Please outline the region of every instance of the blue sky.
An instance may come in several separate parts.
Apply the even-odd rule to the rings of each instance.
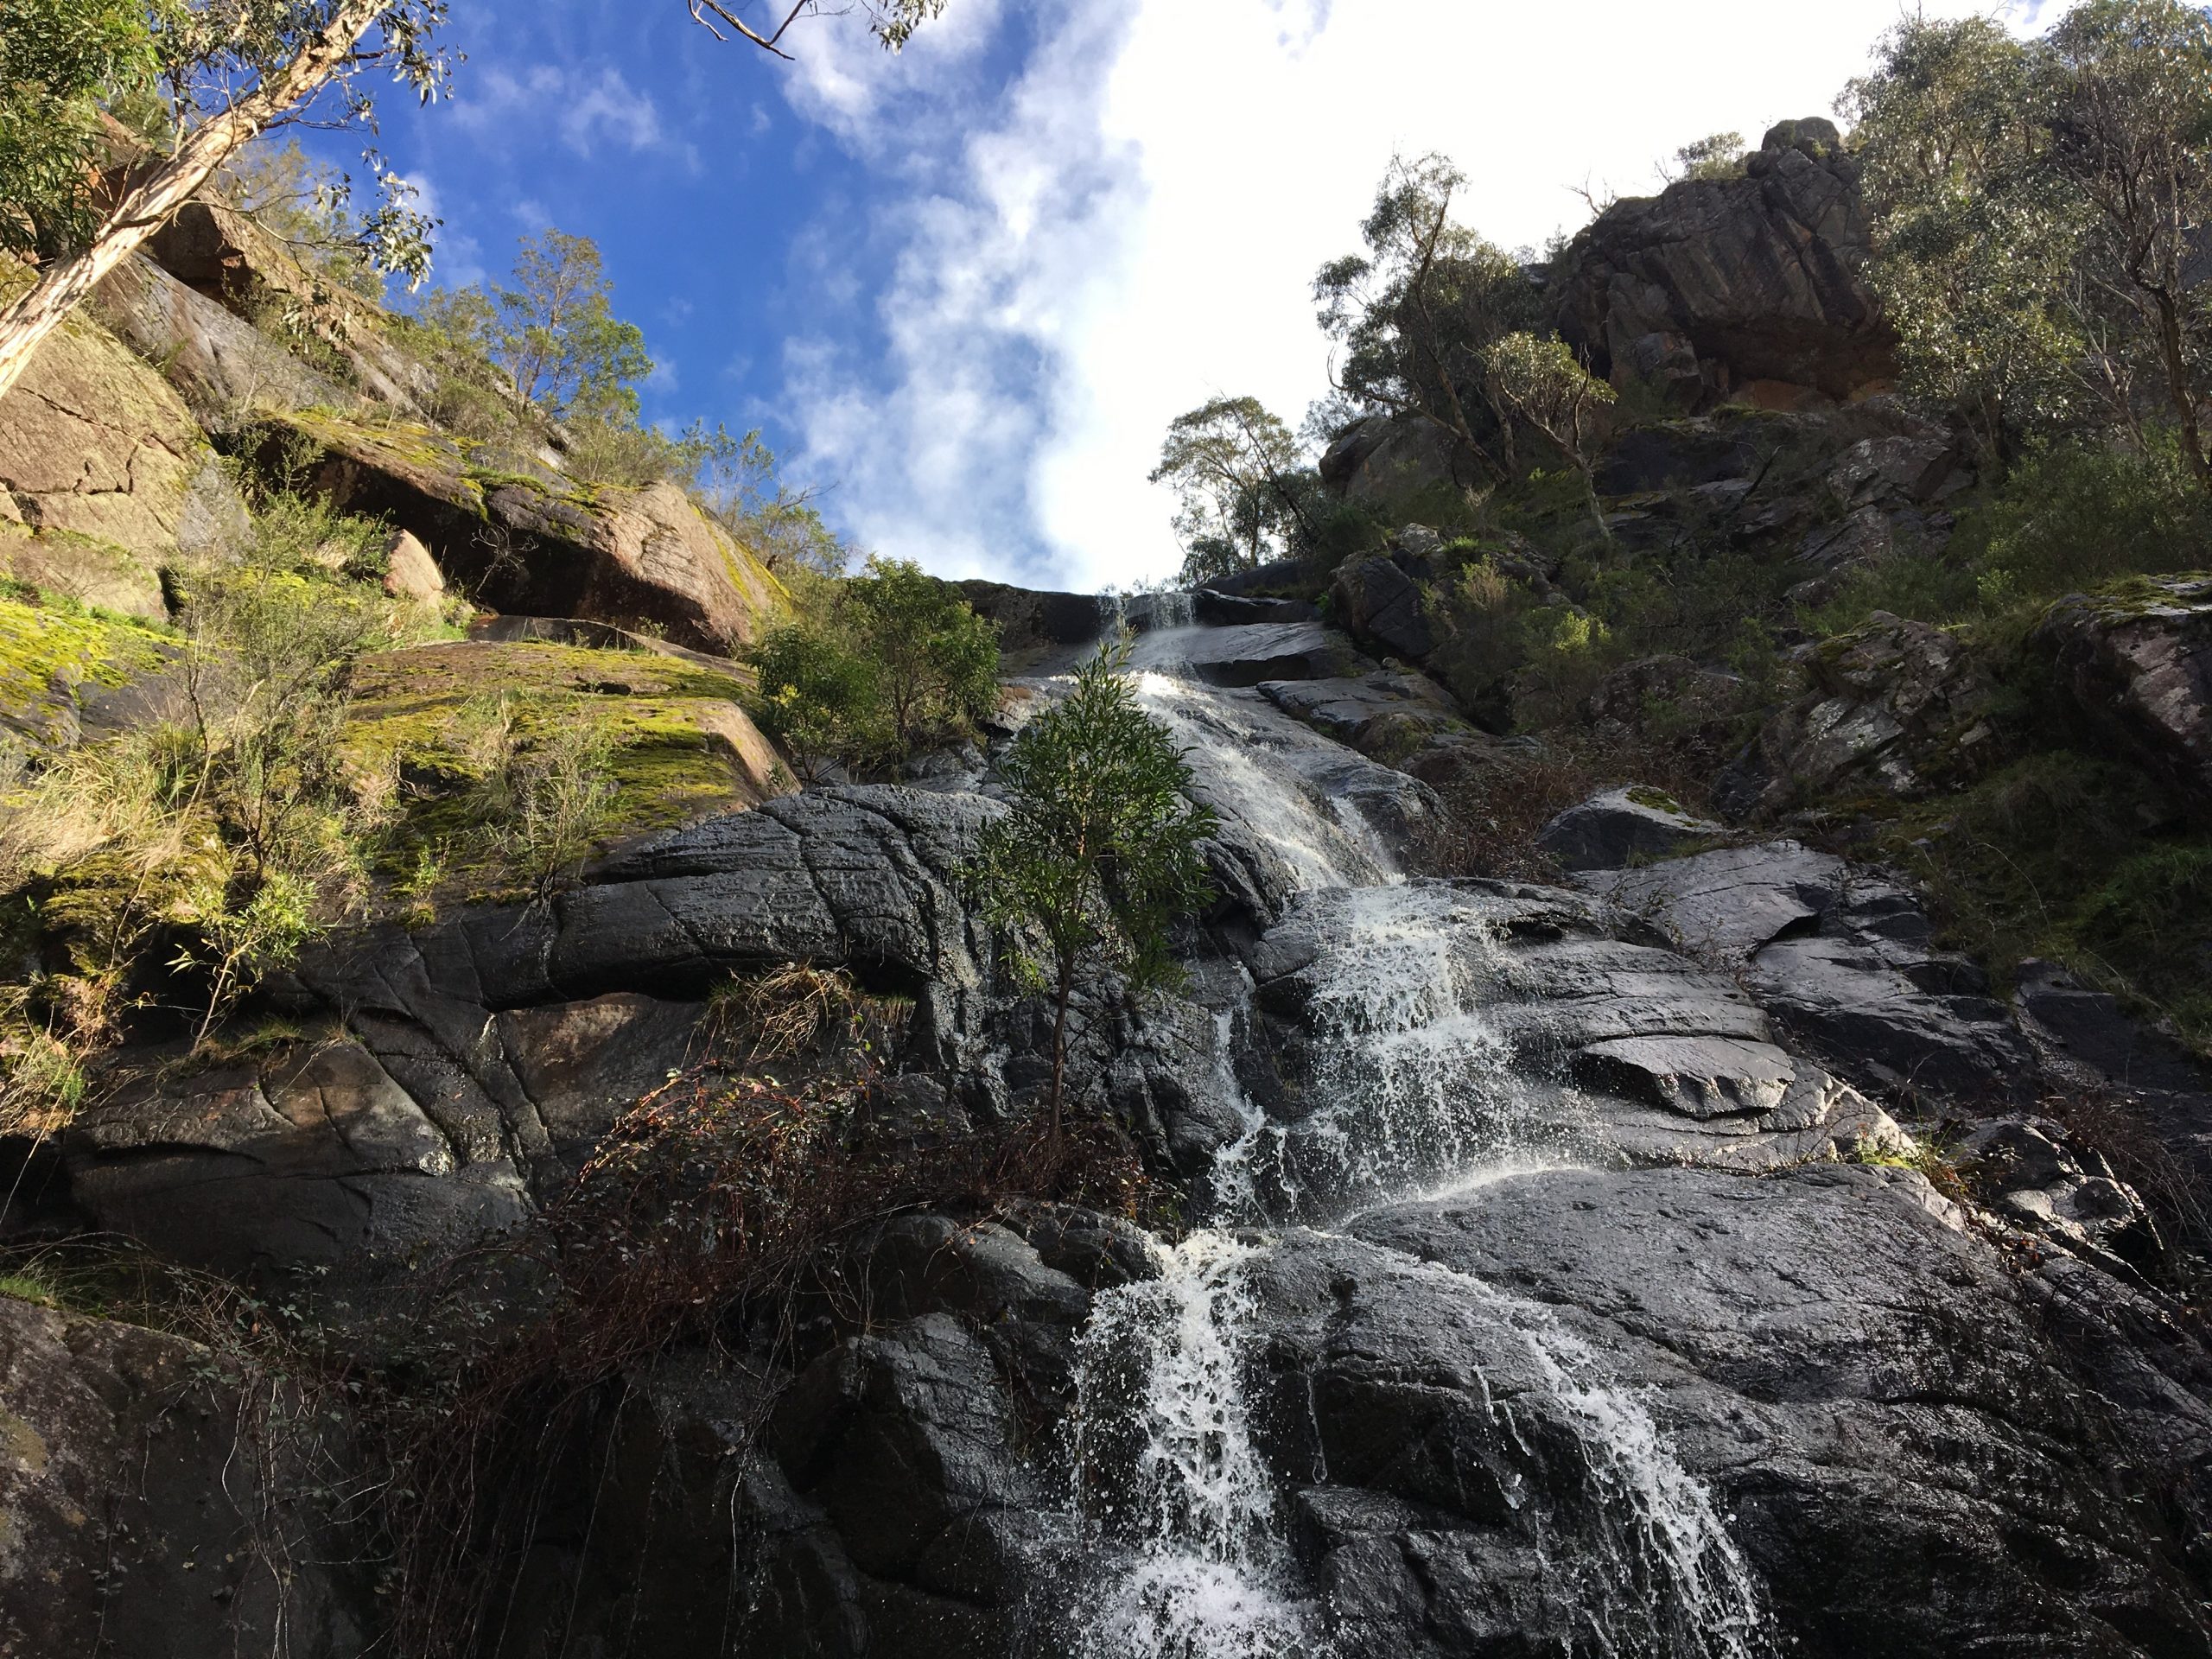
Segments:
[[[1216,393],[1252,391],[1293,421],[1325,388],[1328,362],[1306,294],[1314,268],[1355,244],[1357,221],[1393,150],[1443,149],[1471,175],[1465,216],[1505,245],[1534,245],[1586,217],[1574,187],[1651,189],[1654,159],[1703,134],[1826,111],[1901,0],[1831,0],[1816,9],[1751,0],[1589,0],[1545,9],[1478,0],[959,0],[899,58],[880,53],[853,17],[810,19],[793,31],[794,64],[708,35],[675,0],[461,0],[447,36],[463,53],[452,101],[422,111],[386,99],[383,147],[443,218],[437,277],[455,283],[504,273],[518,236],[553,226],[600,243],[622,315],[641,325],[661,370],[645,394],[649,418],[764,426],[796,481],[820,486],[831,521],[866,545],[941,571],[1084,588],[1170,573],[1177,562],[1164,494],[1144,480],[1168,418]],[[1926,0],[1931,14],[1981,10],[1980,0]]]

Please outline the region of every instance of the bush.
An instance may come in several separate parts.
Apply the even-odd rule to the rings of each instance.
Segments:
[[[156,999],[147,981],[156,968],[194,988],[194,1044],[202,1049],[244,994],[365,896],[369,861],[391,814],[396,780],[349,769],[340,750],[353,664],[362,654],[416,636],[423,619],[366,582],[389,531],[279,493],[265,500],[241,563],[182,576],[173,709],[166,716],[22,768],[0,795],[0,893],[31,925],[25,944],[35,968],[0,990],[0,1077],[19,1109],[64,1112],[82,1090],[82,1072],[121,1035],[127,1015]]]
[[[747,658],[757,675],[754,717],[807,776],[827,760],[860,767],[906,759],[926,741],[969,734],[997,707],[999,652],[995,626],[976,615],[957,589],[909,563],[871,558],[860,578],[801,583],[797,618],[768,631]]]
[[[914,1209],[977,1216],[1001,1213],[1020,1198],[1061,1198],[1112,1213],[1156,1219],[1157,1198],[1125,1136],[1094,1123],[1055,1143],[1030,1126],[914,1144],[872,1132],[866,1069],[858,1078],[785,1086],[766,1079],[690,1072],[653,1092],[618,1120],[575,1180],[518,1237],[416,1278],[399,1363],[368,1382],[360,1396],[365,1436],[389,1471],[372,1512],[397,1627],[394,1650],[433,1658],[482,1652],[542,1534],[546,1450],[605,1427],[605,1408],[672,1347],[702,1340],[772,1375],[790,1354],[800,1313],[845,1312],[852,1246],[887,1217]],[[486,1280],[531,1287],[498,1319],[480,1315]]]
[[[2058,960],[2091,983],[2120,995],[2140,1010],[2170,1017],[2185,1039],[2201,1049],[2212,1046],[2212,993],[2207,992],[2202,965],[2212,950],[2212,842],[2180,829],[2174,808],[2138,769],[2113,760],[2059,750],[2032,755],[1983,780],[1969,791],[1910,815],[1892,831],[1891,853],[1928,881],[1935,912],[1948,943],[1972,953],[1999,980],[2030,957]]]
[[[499,694],[472,699],[456,711],[445,739],[471,779],[467,792],[467,813],[527,887],[542,896],[554,890],[595,849],[613,818],[618,787],[613,767],[618,742],[579,697],[569,706],[537,709],[525,731],[516,699]]]
[[[2048,599],[2125,575],[2203,569],[2212,548],[2212,512],[2172,442],[2156,442],[2147,449],[2066,444],[2041,446],[2031,451],[1960,527],[1949,554],[2002,592],[2029,601]]]

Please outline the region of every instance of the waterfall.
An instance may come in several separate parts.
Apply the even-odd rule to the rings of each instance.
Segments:
[[[1483,991],[1503,969],[1479,899],[1445,883],[1408,882],[1356,804],[1323,788],[1344,753],[1255,697],[1177,680],[1173,637],[1148,637],[1140,694],[1186,747],[1200,795],[1244,842],[1280,861],[1293,889],[1287,913],[1321,941],[1304,976],[1313,1097],[1294,1123],[1274,1121],[1236,1080],[1236,1044],[1249,1008],[1216,1014],[1216,1085],[1243,1117],[1243,1131],[1217,1154],[1205,1189],[1216,1225],[1318,1226],[1373,1204],[1432,1190],[1462,1191],[1508,1172],[1558,1167],[1581,1150],[1560,1125],[1559,1099],[1536,1100],[1482,1011]],[[1287,1659],[1331,1653],[1327,1611],[1304,1588],[1282,1516],[1285,1502],[1249,1413],[1256,1274],[1268,1243],[1201,1230],[1160,1255],[1160,1278],[1101,1294],[1080,1348],[1071,1454],[1076,1504],[1097,1548],[1077,1599],[1075,1649],[1088,1659]],[[1402,1257],[1405,1272],[1440,1276],[1440,1304],[1522,1342],[1580,1459],[1575,1478],[1597,1506],[1597,1533],[1564,1540],[1556,1574],[1586,1622],[1594,1652],[1647,1659],[1754,1659],[1764,1651],[1758,1586],[1703,1487],[1673,1456],[1643,1396],[1609,1376],[1601,1357],[1548,1310],[1466,1274]],[[1507,1405],[1493,1405],[1502,1435],[1520,1445]]]
[[[1273,1481],[1252,1440],[1246,1414],[1244,1343],[1254,1305],[1247,1272],[1255,1249],[1217,1231],[1198,1231],[1160,1255],[1161,1277],[1103,1293],[1080,1348],[1078,1408],[1073,1421],[1077,1505],[1102,1537],[1128,1552],[1128,1560],[1085,1620],[1079,1637],[1084,1659],[1292,1659],[1323,1652],[1313,1631],[1312,1611],[1288,1587],[1294,1574],[1279,1527]]]

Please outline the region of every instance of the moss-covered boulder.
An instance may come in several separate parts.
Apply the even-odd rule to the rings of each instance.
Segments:
[[[487,812],[487,771],[499,762],[482,734],[495,721],[511,734],[512,751],[525,757],[554,734],[588,729],[604,736],[610,796],[589,839],[601,847],[711,813],[747,809],[791,788],[789,774],[739,703],[746,688],[734,672],[675,654],[587,648],[555,643],[473,640],[396,650],[365,658],[355,671],[346,748],[362,774],[392,777],[397,783],[399,818],[387,857],[387,873],[418,897],[471,898],[507,894],[524,886]]]
[[[2176,791],[2202,817],[2212,817],[2212,575],[2133,577],[2090,594],[2071,595],[2051,607],[2036,632],[2035,643],[2055,664],[2059,682],[2094,730]]]
[[[493,448],[418,423],[372,420],[332,410],[308,410],[270,416],[271,445],[310,446],[315,487],[346,512],[385,516],[423,543],[449,582],[482,605],[503,612],[656,627],[677,644],[721,653],[751,642],[783,601],[782,587],[762,563],[670,484],[634,490],[578,485],[537,456]]]
[[[88,735],[110,734],[144,718],[158,702],[181,649],[175,637],[154,624],[49,596],[0,596],[0,729],[42,747],[65,747]]]

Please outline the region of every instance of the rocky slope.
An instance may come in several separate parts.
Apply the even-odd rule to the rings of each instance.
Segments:
[[[1208,850],[1218,899],[1177,936],[1182,988],[1145,1001],[1095,967],[1077,985],[1072,1098],[1126,1134],[1174,1209],[1160,1234],[1080,1205],[1002,1196],[896,1208],[841,1235],[771,1333],[730,1317],[644,1341],[501,1444],[516,1497],[455,1523],[477,1590],[451,1642],[466,1652],[1181,1656],[2178,1656],[2212,1653],[2212,1367],[2168,1206],[2121,1176],[2082,1106],[2120,1111],[2200,1189],[2212,1166],[2212,1091],[2186,1046],[2050,962],[1999,976],[1947,944],[1908,878],[1818,841],[1845,793],[1923,804],[1985,775],[2010,737],[1988,664],[1948,631],[1892,618],[1804,652],[1700,811],[1641,785],[1594,792],[1531,837],[1554,880],[1434,874],[1450,791],[1528,760],[1526,673],[1478,671],[1447,594],[1470,550],[1407,520],[1300,594],[1252,581],[1123,604],[971,584],[1020,678],[982,747],[933,756],[903,783],[786,788],[722,658],[774,599],[771,585],[678,495],[577,491],[554,454],[493,455],[435,426],[402,332],[360,317],[313,368],[238,310],[289,276],[242,223],[187,219],[57,352],[50,396],[0,404],[18,577],[162,602],[155,570],[230,508],[190,493],[207,425],[248,409],[257,430],[308,441],[317,488],[393,515],[445,582],[514,613],[479,638],[375,658],[347,741],[405,754],[423,713],[503,683],[558,684],[656,734],[626,792],[652,809],[566,893],[388,918],[321,943],[262,997],[281,1033],[194,1070],[149,1047],[53,1142],[10,1145],[13,1242],[120,1234],[195,1277],[216,1313],[174,1335],[93,1312],[135,1306],[111,1285],[57,1306],[0,1295],[0,1653],[359,1652],[419,1590],[391,1560],[377,1404],[459,1327],[551,1331],[543,1255],[508,1255],[620,1141],[624,1116],[671,1083],[868,1076],[844,1140],[915,1164],[998,1142],[1042,1097],[1048,1010],[1003,964],[964,874],[1006,741],[1055,674],[1111,624],[1133,624],[1147,706],[1185,745],[1221,827]],[[1598,470],[1609,537],[1631,555],[1744,553],[1805,584],[1941,543],[1970,474],[1949,435],[1878,396],[1889,348],[1853,273],[1865,232],[1833,133],[1805,122],[1772,134],[1744,173],[1610,211],[1549,277],[1565,330],[1618,378],[1662,379],[1681,412],[1624,427]],[[2201,581],[2056,607],[2031,645],[2063,707],[2196,810],[2204,781]],[[164,672],[158,632],[20,609],[8,721],[48,748],[124,722]],[[1708,659],[1653,656],[1591,693],[1586,718],[1611,741],[1740,731],[1743,682]],[[732,1043],[731,990],[794,967],[849,985],[876,1017],[867,1056]],[[1429,433],[1374,420],[1341,438],[1324,473],[1378,513],[1454,483]],[[1479,552],[1544,609],[1572,608],[1566,562],[1502,537]],[[130,414],[87,438],[79,406]],[[262,1337],[311,1332],[314,1364]]]

